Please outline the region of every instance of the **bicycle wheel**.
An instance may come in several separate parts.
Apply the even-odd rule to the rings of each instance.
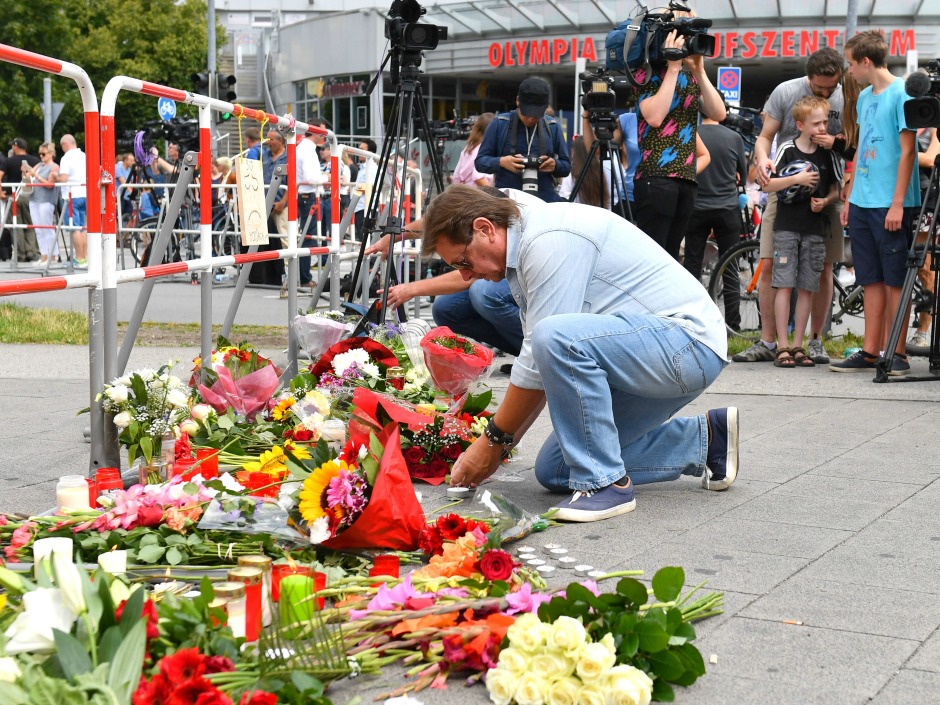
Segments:
[[[146,266],[149,254],[149,246],[156,239],[157,231],[157,218],[151,218],[142,220],[136,224],[137,231],[128,234],[128,245],[136,266]]]
[[[709,293],[724,315],[728,334],[751,340],[758,340],[761,332],[761,320],[759,302],[760,245],[759,240],[747,240],[737,244],[725,253],[714,267],[708,288]]]

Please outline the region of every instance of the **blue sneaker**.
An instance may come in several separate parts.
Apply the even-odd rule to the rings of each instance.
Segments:
[[[874,371],[877,364],[877,357],[872,356],[860,349],[840,362],[831,363],[829,366],[830,371],[844,373]]]
[[[702,484],[705,489],[716,491],[726,490],[735,481],[739,463],[739,424],[738,411],[736,407],[709,410],[707,414],[709,434],[706,462],[706,469],[702,477]]]
[[[633,511],[636,506],[633,484],[629,481],[625,487],[620,487],[615,484],[596,490],[580,491],[575,491],[570,499],[556,505],[557,512],[551,517],[556,520],[575,522],[591,522],[610,518]]]
[[[888,372],[888,376],[894,376],[898,377],[907,375],[910,371],[911,367],[907,358],[895,353],[893,357],[891,372]]]

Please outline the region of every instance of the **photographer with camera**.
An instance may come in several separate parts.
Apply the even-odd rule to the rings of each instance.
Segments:
[[[696,155],[701,149],[697,134],[699,112],[719,123],[726,117],[724,99],[711,83],[705,71],[703,54],[690,52],[686,45],[687,38],[674,28],[666,36],[662,47],[666,65],[652,75],[638,98],[639,115],[638,124],[639,149],[646,156],[637,168],[634,187],[637,226],[678,260],[679,249],[694,207],[698,169]]]
[[[550,87],[542,78],[529,77],[520,84],[517,95],[517,110],[497,115],[485,132],[475,163],[476,169],[483,173],[493,174],[496,188],[511,188],[535,194],[544,201],[551,202],[560,200],[554,189],[554,176],[563,177],[570,173],[570,161],[566,143],[557,119],[544,115],[549,105]]]

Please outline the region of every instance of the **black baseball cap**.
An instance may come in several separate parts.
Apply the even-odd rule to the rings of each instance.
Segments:
[[[11,141],[9,146],[18,148],[23,150],[27,150],[27,144],[26,140],[20,137],[16,137]]]
[[[524,80],[520,85],[517,94],[520,112],[527,117],[542,118],[549,104],[550,92],[550,85],[544,80],[533,76]]]

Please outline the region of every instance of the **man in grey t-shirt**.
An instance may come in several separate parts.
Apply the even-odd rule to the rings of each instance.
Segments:
[[[801,97],[813,95],[827,99],[830,105],[828,129],[829,135],[834,136],[842,131],[843,98],[841,81],[844,65],[844,57],[834,49],[827,47],[812,53],[806,62],[806,77],[786,81],[775,88],[765,106],[763,128],[755,145],[754,156],[757,183],[762,187],[767,185],[773,172],[773,162],[770,158],[771,145],[775,137],[778,143],[795,138],[798,134],[792,114],[793,106]],[[732,357],[735,362],[773,361],[776,348],[773,291],[771,284],[774,252],[773,241],[773,226],[776,213],[776,194],[769,194],[762,219],[760,256],[763,261],[759,286],[759,296],[762,330],[761,339],[747,350]],[[827,207],[824,212],[829,216],[830,226],[826,239],[826,258],[819,289],[813,296],[810,332],[808,347],[809,356],[818,364],[828,364],[829,360],[819,338],[832,298],[832,264],[843,259],[843,238],[840,220],[841,201]],[[821,146],[831,149],[832,142]]]

